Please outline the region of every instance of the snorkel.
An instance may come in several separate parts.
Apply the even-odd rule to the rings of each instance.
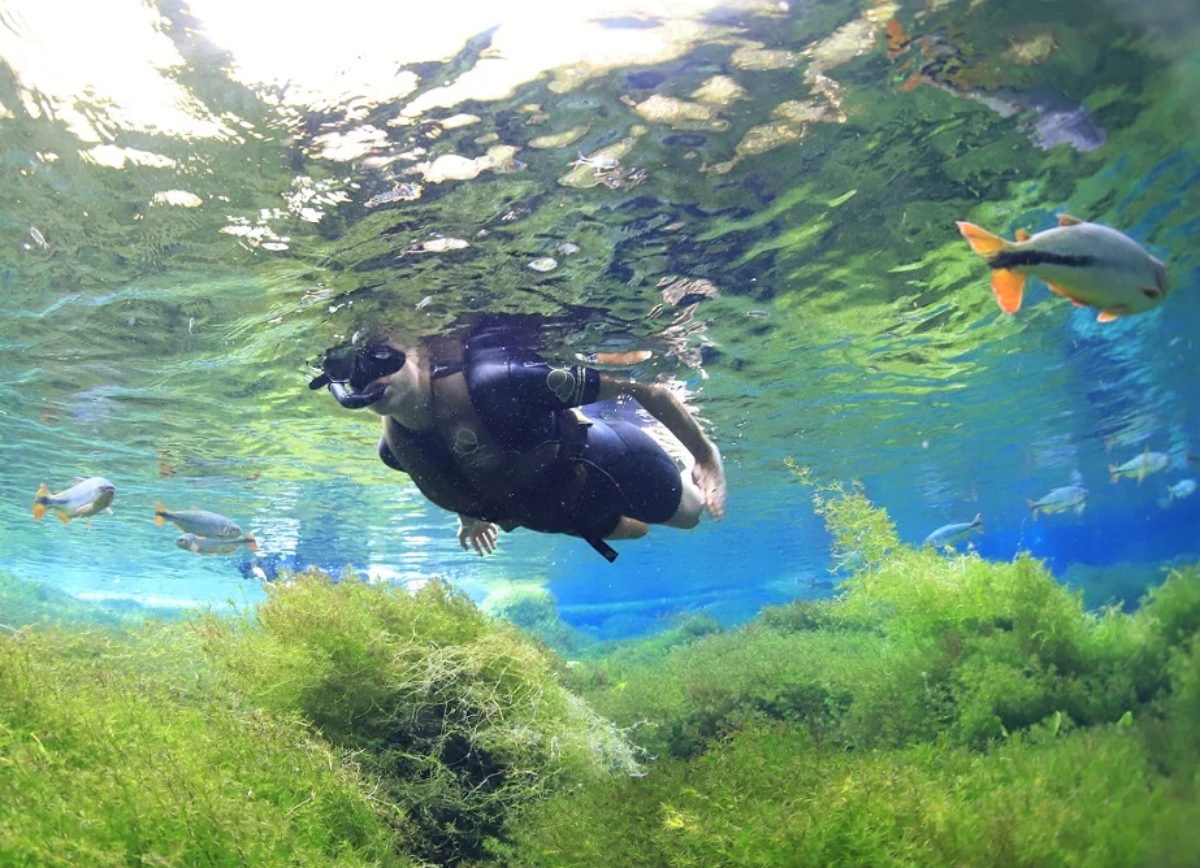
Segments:
[[[406,359],[405,353],[385,344],[377,344],[359,348],[346,345],[326,351],[321,362],[322,373],[309,382],[309,388],[314,390],[327,386],[330,392],[343,408],[354,410],[370,406],[383,398],[387,387],[379,379],[395,373],[404,366]]]

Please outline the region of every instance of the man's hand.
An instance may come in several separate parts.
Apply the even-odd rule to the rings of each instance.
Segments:
[[[495,552],[498,534],[497,526],[492,523],[475,519],[467,516],[459,515],[459,527],[457,537],[463,549],[468,550],[470,545],[481,556]]]
[[[721,520],[724,515],[727,490],[722,460],[719,452],[714,445],[710,451],[711,455],[706,455],[703,460],[697,460],[692,469],[691,474],[693,480],[702,493],[706,509],[714,520]]]

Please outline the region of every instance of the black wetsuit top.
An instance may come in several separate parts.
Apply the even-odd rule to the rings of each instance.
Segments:
[[[447,509],[509,528],[519,525],[542,532],[581,535],[611,560],[616,555],[603,541],[624,515],[650,523],[665,522],[679,506],[683,487],[674,460],[651,438],[629,422],[580,424],[570,409],[595,402],[600,388],[600,372],[581,366],[552,367],[533,352],[496,347],[467,348],[462,366],[433,369],[436,406],[437,380],[463,371],[473,409],[493,442],[490,449],[467,428],[453,432],[448,439],[441,430],[412,431],[395,425],[408,447],[436,465],[439,484],[425,484],[414,465],[413,479],[430,500]],[[501,492],[471,482],[473,472],[486,475],[491,467],[508,467],[525,464],[523,471],[505,480]],[[407,472],[404,461],[382,440],[380,456],[390,467]],[[549,460],[525,460],[530,456],[549,456]]]

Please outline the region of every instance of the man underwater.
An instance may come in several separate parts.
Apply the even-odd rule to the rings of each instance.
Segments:
[[[465,339],[437,337],[415,344],[384,335],[327,351],[310,389],[327,387],[342,406],[352,410],[367,407],[384,418],[379,455],[389,467],[407,473],[430,502],[459,515],[459,543],[481,555],[495,551],[498,527],[508,532],[516,527],[580,536],[611,562],[618,555],[606,541],[640,538],[653,523],[688,529],[696,526],[705,508],[716,521],[724,517],[726,486],[720,452],[677,398],[664,386],[619,379],[584,366],[551,366],[533,350],[519,345],[504,327],[478,328]],[[681,472],[663,447],[629,422],[588,420],[573,408],[622,396],[632,397],[679,440],[695,460],[690,472]]]

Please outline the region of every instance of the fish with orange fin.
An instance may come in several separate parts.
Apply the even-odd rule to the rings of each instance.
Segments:
[[[1109,322],[1119,317],[1148,311],[1160,304],[1169,294],[1169,280],[1165,267],[1136,242],[1117,230],[1061,214],[1056,227],[1032,235],[1019,229],[1013,243],[968,222],[958,222],[957,226],[974,251],[985,258],[992,272],[992,287],[1001,310],[1011,314],[1020,309],[1026,277],[1037,276],[1055,293],[1065,297],[1078,306],[1099,308],[1098,322]]]
[[[74,518],[85,518],[90,529],[90,517],[102,511],[111,512],[110,505],[115,495],[115,487],[108,479],[98,477],[76,478],[70,488],[56,494],[51,493],[45,483],[41,484],[36,494],[32,509],[34,519],[40,521],[48,511],[52,511],[66,526]]]

